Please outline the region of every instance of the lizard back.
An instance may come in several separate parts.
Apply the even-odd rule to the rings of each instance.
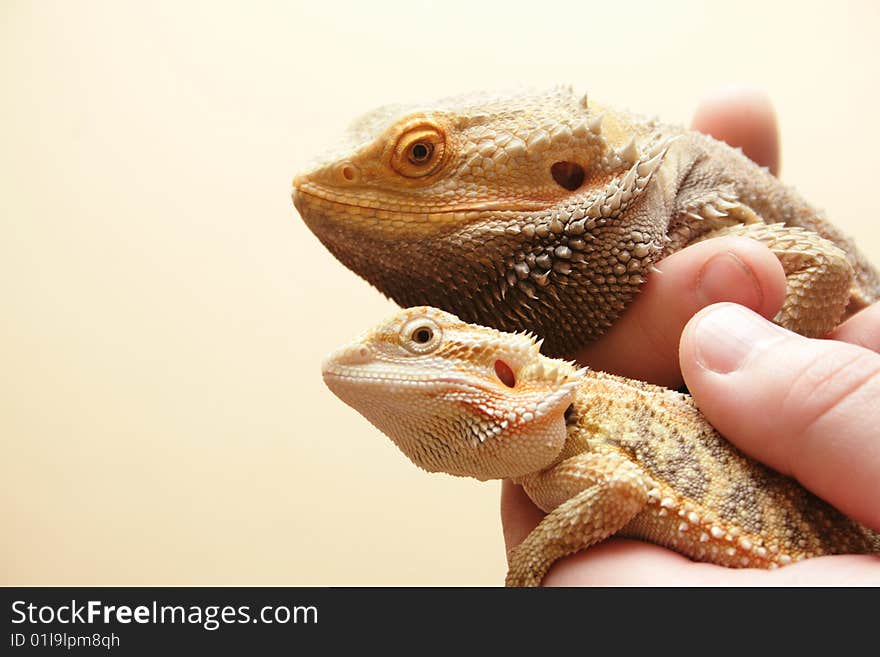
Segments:
[[[644,470],[651,480],[650,504],[619,533],[670,547],[691,557],[735,567],[777,564],[821,555],[880,552],[880,537],[802,487],[798,482],[749,458],[712,428],[688,395],[600,372],[589,372],[579,388],[569,419],[569,445],[563,451],[565,457],[578,450],[618,450]]]

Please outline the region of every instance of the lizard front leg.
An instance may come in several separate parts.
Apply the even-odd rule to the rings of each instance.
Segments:
[[[548,470],[527,479],[523,483],[528,495],[542,507],[555,506],[521,544],[508,553],[509,569],[506,581],[507,586],[539,586],[548,569],[557,559],[593,545],[616,533],[646,506],[649,488],[644,472],[631,461],[618,452],[603,453],[587,452],[570,458]],[[577,491],[574,496],[556,505],[559,498],[567,498],[570,491]]]
[[[786,276],[786,293],[783,305],[774,319],[775,323],[807,337],[822,337],[838,325],[849,304],[854,272],[846,254],[830,241],[809,230],[780,224],[751,223],[728,226],[706,233],[701,239],[731,235],[751,238],[764,244],[779,258]]]

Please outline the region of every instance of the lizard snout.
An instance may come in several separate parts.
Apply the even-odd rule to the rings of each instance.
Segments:
[[[364,365],[371,361],[371,351],[365,344],[354,344],[346,346],[335,351],[326,356],[322,362],[322,372],[325,374],[333,372],[341,367],[348,367]]]

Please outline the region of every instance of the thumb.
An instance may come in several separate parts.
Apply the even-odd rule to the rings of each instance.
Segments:
[[[712,305],[698,313],[686,326],[680,344],[680,362],[684,378],[698,406],[720,433],[750,456],[793,478],[849,516],[880,531],[880,355],[860,347],[836,341],[808,339],[782,329],[744,307],[728,303]]]

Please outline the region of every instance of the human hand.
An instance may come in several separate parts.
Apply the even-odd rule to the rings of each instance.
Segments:
[[[724,427],[724,417],[729,423],[747,408],[746,419],[774,418],[778,427],[797,426],[798,413],[782,415],[777,411],[780,397],[790,390],[791,380],[773,369],[773,358],[751,366],[748,374],[727,375],[709,386],[712,377],[699,378],[694,355],[697,343],[691,327],[682,338],[681,371],[679,367],[679,338],[689,319],[707,304],[732,300],[771,318],[779,310],[784,294],[785,279],[777,259],[763,246],[746,239],[726,238],[704,242],[674,254],[657,265],[661,273],[652,277],[630,309],[602,339],[579,352],[578,359],[594,367],[673,387],[680,386],[682,369],[699,405],[723,434],[753,456],[794,477],[839,508],[878,530],[880,511],[862,508],[857,502],[879,500],[875,486],[873,494],[854,484],[852,476],[841,477],[839,468],[847,464],[826,455],[800,474],[784,459],[798,452],[797,464],[808,454],[796,433],[776,454],[765,437],[781,433],[761,433],[758,428],[731,424],[729,433]],[[855,583],[880,582],[880,565],[875,557],[841,556],[812,559],[778,571],[738,571],[693,562],[671,550],[636,541],[615,538],[557,563],[545,579],[546,584],[654,583],[713,584]],[[778,139],[773,111],[765,97],[747,91],[721,93],[700,108],[693,126],[743,148],[746,154],[775,172],[778,167]],[[502,520],[508,549],[521,541],[543,516],[518,486],[505,482],[502,494]],[[833,428],[853,436],[853,421],[862,417],[860,427],[869,427],[849,444],[846,458],[855,460],[862,474],[876,481],[880,471],[879,456],[867,457],[878,450],[869,431],[880,419],[866,420],[873,411],[863,398],[855,416],[843,418]],[[831,337],[875,350],[880,349],[880,304],[845,322]],[[807,373],[811,363],[845,359],[854,347],[807,340],[766,323],[772,330],[783,333],[800,360]],[[813,401],[807,389],[804,397],[789,397],[789,405],[807,413]],[[639,362],[628,362],[634,345],[651,345]],[[845,367],[834,376],[842,378],[844,387],[853,368]],[[814,450],[834,444],[825,433],[825,442],[818,440]],[[736,378],[750,381],[738,388],[728,382]],[[866,450],[866,459],[852,457],[852,451]],[[743,388],[749,391],[750,404],[744,403]],[[764,376],[761,367],[766,367],[776,378]],[[870,367],[870,358],[856,367]],[[768,385],[757,387],[750,377]],[[826,355],[827,345],[838,351]],[[698,326],[699,317],[687,326]],[[757,389],[764,390],[762,395],[751,394]]]

